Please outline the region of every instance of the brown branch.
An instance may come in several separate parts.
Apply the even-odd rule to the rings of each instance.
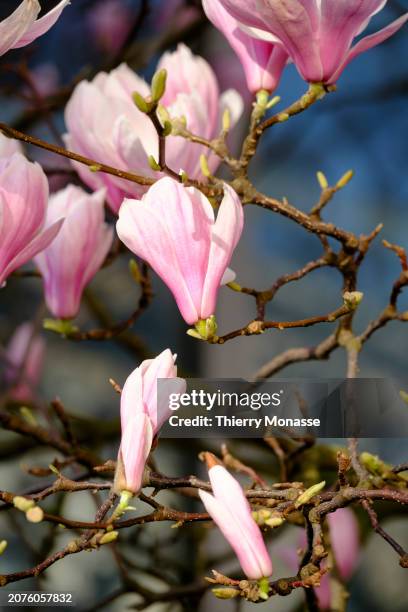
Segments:
[[[96,171],[106,173],[131,182],[147,186],[154,184],[155,180],[147,177],[140,176],[136,174],[115,168],[88,158],[68,150],[63,147],[49,143],[33,136],[28,135],[5,124],[0,121],[0,130],[5,136],[16,139],[25,143],[30,144],[61,156],[83,164]]]
[[[87,341],[85,340],[102,341],[109,340],[130,329],[134,324],[147,309],[151,303],[153,298],[153,292],[150,277],[148,273],[148,268],[144,264],[143,273],[140,279],[140,284],[142,289],[142,293],[139,299],[138,305],[136,309],[129,318],[124,321],[112,325],[106,328],[96,329],[85,331],[73,331],[66,334],[67,338],[74,341]]]
[[[266,379],[274,375],[289,365],[305,361],[316,360],[324,360],[328,359],[331,353],[339,346],[338,341],[337,333],[333,333],[317,345],[313,347],[302,347],[289,349],[278,355],[269,362],[260,368],[252,377],[256,381]]]
[[[279,330],[295,328],[303,328],[322,323],[331,323],[344,316],[350,313],[352,308],[345,304],[334,311],[326,315],[312,317],[294,321],[285,321],[281,322],[273,321],[265,321],[259,320],[251,321],[248,325],[244,327],[212,340],[213,343],[222,344],[232,339],[243,336],[249,336],[262,334],[265,330],[272,329],[279,329]]]
[[[16,415],[0,410],[0,423],[4,429],[15,432],[34,439],[42,445],[49,446],[58,450],[67,456],[74,456],[78,462],[89,467],[97,466],[101,463],[100,459],[91,452],[85,449],[74,447],[70,443],[59,436],[52,433],[40,425],[33,425]]]
[[[379,535],[396,551],[400,558],[400,563],[403,567],[408,568],[408,554],[401,545],[400,545],[380,526],[377,515],[371,504],[371,502],[367,500],[364,500],[360,503],[365,510],[370,520],[371,525],[378,535]]]

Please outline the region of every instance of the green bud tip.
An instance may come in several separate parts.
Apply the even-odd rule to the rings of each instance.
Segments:
[[[258,581],[259,591],[259,595],[261,599],[267,600],[269,596],[269,590],[270,588],[268,579],[265,576]]]
[[[78,327],[74,326],[70,320],[56,319],[46,318],[43,322],[43,328],[50,331],[61,334],[62,336],[66,336],[79,331]]]
[[[269,92],[266,90],[261,90],[257,92],[256,97],[256,101],[257,105],[261,107],[265,107],[268,103],[269,97]]]
[[[227,283],[227,286],[234,291],[238,292],[242,292],[242,288],[238,283],[234,282],[229,282],[231,283]]]
[[[267,110],[271,109],[272,108],[278,104],[281,100],[281,97],[279,96],[274,96],[268,103],[266,106]]]
[[[238,589],[230,588],[214,588],[213,590],[212,588],[212,593],[219,599],[232,599],[237,597],[241,595]]]
[[[326,483],[325,481],[321,481],[321,482],[314,485],[309,488],[301,494],[295,502],[295,507],[298,508],[303,505],[307,503],[325,487]]]
[[[357,291],[353,291],[355,292],[345,292],[343,295],[343,300],[345,305],[354,310],[361,302],[364,296],[363,292]]]
[[[227,108],[224,110],[222,122],[224,132],[228,132],[230,130],[231,124],[231,114],[229,109]]]
[[[33,500],[20,496],[15,496],[13,499],[13,504],[15,508],[23,512],[26,512],[31,508],[35,506],[35,502]]]
[[[343,175],[337,183],[336,188],[340,189],[344,187],[350,182],[354,175],[354,171],[353,170],[349,170]]]
[[[317,173],[317,179],[322,190],[326,190],[329,186],[327,179],[323,172],[319,171]]]
[[[104,534],[99,541],[99,545],[104,545],[109,544],[117,540],[119,534],[118,531],[111,531],[109,532]]]
[[[161,171],[161,167],[155,159],[153,155],[149,155],[148,160],[149,165],[152,170],[157,171]]]
[[[201,170],[203,175],[208,178],[211,177],[211,173],[209,168],[208,163],[207,157],[203,154],[201,154],[200,157],[200,164]]]
[[[151,91],[152,101],[156,103],[160,101],[163,96],[165,92],[167,77],[167,69],[162,69],[154,74],[151,85]]]
[[[151,111],[151,106],[145,99],[142,95],[137,92],[133,92],[132,97],[133,101],[138,109],[142,112],[146,114]]]
[[[5,551],[8,545],[8,542],[6,540],[2,540],[1,542],[0,540],[0,555],[2,555]]]
[[[208,341],[215,340],[216,338],[217,325],[215,315],[211,315],[210,317],[205,320],[199,320],[195,325],[195,329],[188,329],[187,334],[191,336],[199,339]]]
[[[37,421],[31,409],[26,406],[21,406],[20,408],[20,412],[23,417],[24,417],[26,421],[35,426],[37,425]]]

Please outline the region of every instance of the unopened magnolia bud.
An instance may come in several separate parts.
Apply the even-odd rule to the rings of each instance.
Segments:
[[[111,531],[109,532],[104,534],[99,541],[99,544],[102,545],[109,544],[113,542],[117,539],[119,534],[118,531]]]
[[[6,540],[2,540],[1,542],[0,540],[0,555],[2,555],[5,551],[8,545],[8,542]]]
[[[355,292],[345,292],[343,295],[343,300],[345,305],[354,310],[361,302],[364,296],[363,292],[357,291],[353,291]]]
[[[13,499],[13,503],[14,507],[23,512],[26,512],[31,508],[35,506],[35,502],[33,500],[20,496],[15,496]]]
[[[162,69],[154,74],[151,85],[151,93],[152,101],[156,103],[160,101],[163,96],[165,92],[167,76],[167,70]]]
[[[326,190],[329,186],[327,179],[323,172],[319,171],[317,173],[317,179],[322,190]]]
[[[35,506],[31,508],[26,512],[26,518],[29,522],[34,523],[39,523],[43,520],[44,516],[44,512],[39,506]]]
[[[295,502],[295,507],[298,508],[303,505],[307,503],[325,487],[326,481],[321,482],[316,484],[312,486],[302,493]]]
[[[222,599],[232,599],[240,596],[240,591],[231,587],[232,588],[216,588],[212,589],[212,592],[217,598]]]
[[[349,170],[340,178],[336,185],[337,188],[340,189],[344,187],[350,182],[354,175],[354,171],[353,170]]]

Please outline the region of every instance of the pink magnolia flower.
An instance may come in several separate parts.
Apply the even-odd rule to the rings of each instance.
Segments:
[[[284,0],[262,0],[219,0],[222,4],[240,23],[242,27],[257,37],[280,44],[286,49],[301,75],[307,81],[312,82],[335,83],[349,62],[359,55],[391,37],[408,20],[408,13],[374,34],[362,38],[352,47],[353,41],[367,26],[371,18],[385,6],[387,0]]]
[[[204,320],[214,314],[218,291],[243,228],[243,214],[241,202],[233,189],[225,184],[224,189],[224,196],[215,221],[213,209],[208,199],[198,190],[192,187],[187,188],[170,178],[163,178],[153,185],[141,200],[125,200],[120,210],[117,230],[119,237],[131,251],[149,263],[154,270],[168,286],[174,296],[182,316],[188,324],[193,324],[200,320]]]
[[[68,130],[66,137],[67,146],[72,150],[98,161],[102,161],[115,167],[149,176],[157,176],[148,165],[148,156],[158,157],[158,137],[149,118],[136,107],[132,99],[132,93],[136,91],[145,97],[150,95],[149,85],[123,63],[110,73],[99,73],[92,82],[83,81],[76,88],[66,108],[65,119]],[[168,69],[166,93],[161,102],[173,118],[185,117],[190,131],[205,138],[213,139],[221,129],[223,111],[230,108],[233,126],[242,113],[242,99],[236,92],[229,90],[220,96],[217,82],[213,71],[204,59],[193,55],[186,46],[180,44],[174,53],[165,53],[159,63],[158,69]],[[114,212],[118,211],[124,197],[139,197],[146,191],[146,187],[101,173],[93,173],[80,164],[74,164],[83,181],[94,190],[106,186],[108,202]],[[204,180],[200,166],[200,155],[209,152],[201,145],[189,142],[179,136],[169,136],[166,140],[167,164],[177,172],[182,168],[191,178]],[[210,171],[215,172],[220,160],[213,154],[209,160]]]
[[[99,2],[91,9],[87,15],[87,20],[91,31],[94,35],[97,43],[101,50],[107,53],[116,53],[120,50],[128,35],[132,26],[133,17],[130,9],[124,4],[122,0],[104,0],[103,2]]]
[[[34,399],[35,389],[38,384],[40,378],[43,365],[45,349],[45,343],[42,337],[35,334],[33,323],[27,322],[20,325],[16,330],[8,344],[5,354],[6,359],[5,376],[5,380],[8,385],[12,387],[10,395],[15,401],[24,402],[29,402]]]
[[[354,572],[358,561],[360,545],[358,524],[353,511],[348,508],[340,508],[335,512],[327,516],[328,520],[330,536],[330,540],[336,565],[341,579],[346,582],[350,579]],[[326,610],[330,610],[331,597],[330,578],[327,573],[322,577],[320,587],[315,589],[321,609]]]
[[[154,27],[157,29],[169,29],[169,24],[177,30],[180,30],[186,28],[194,23],[200,16],[200,11],[197,6],[189,5],[183,0],[166,0],[165,2],[161,2],[157,8],[157,15],[154,15]]]
[[[0,288],[11,273],[49,245],[58,233],[63,220],[57,220],[51,225],[43,229],[48,201],[48,185],[46,177],[41,167],[36,163],[30,163],[21,153],[16,153],[9,157],[0,159]]]
[[[207,17],[213,24],[226,38],[240,60],[244,70],[249,90],[254,94],[263,89],[272,92],[277,88],[283,71],[288,60],[288,53],[279,45],[253,37],[242,30],[237,21],[223,6],[219,0],[203,0],[203,7]]]
[[[327,518],[329,527],[330,541],[336,565],[340,578],[345,582],[349,580],[355,571],[358,562],[360,546],[358,523],[352,510],[348,508],[341,508],[333,513],[329,514]],[[330,610],[331,596],[330,576],[327,572],[321,579],[320,586],[315,588],[315,590],[319,603],[319,607],[323,610]],[[298,556],[293,548],[281,547],[281,549],[275,548],[275,553],[280,555],[286,562],[292,572],[297,571],[298,565]],[[303,530],[299,541],[299,548],[305,548],[306,544],[306,536]]]
[[[170,350],[166,349],[154,359],[145,360],[127,379],[123,388],[121,396],[121,422],[122,434],[115,480],[115,487],[117,491],[126,490],[136,494],[142,486],[145,465],[150,452],[154,438],[158,433],[162,425],[169,417],[171,413],[164,395],[158,398],[157,383],[159,379],[174,379],[171,390],[177,393],[184,393],[186,386],[186,380],[177,377],[176,355],[172,354]]]
[[[46,33],[56,22],[60,16],[64,8],[69,4],[70,0],[63,0],[53,9],[39,19],[36,19],[41,9],[40,3],[36,0],[23,0],[14,12],[8,17],[0,22],[0,55],[4,54],[11,49],[19,48],[29,44],[39,37]]]
[[[215,465],[209,469],[209,474],[213,495],[199,489],[200,497],[207,511],[217,525],[237,556],[243,571],[249,579],[257,580],[272,575],[272,563],[268,553],[259,527],[253,519],[250,506],[238,481],[221,465]]]
[[[78,187],[71,185],[50,197],[46,220],[46,227],[52,226],[56,219],[65,218],[64,224],[57,237],[48,248],[35,257],[35,261],[44,279],[45,287],[45,298],[49,309],[56,318],[69,319],[75,317],[79,309],[83,290],[100,268],[110,248],[113,238],[113,230],[104,221],[104,212],[105,190],[101,190],[91,195]]]
[[[15,153],[22,153],[22,147],[19,141],[7,137],[0,132],[0,158],[4,158],[11,157]]]

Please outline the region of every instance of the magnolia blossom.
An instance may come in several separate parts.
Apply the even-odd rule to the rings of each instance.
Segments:
[[[5,382],[11,387],[10,396],[16,401],[25,402],[29,402],[33,400],[35,393],[35,389],[38,384],[40,378],[43,365],[45,349],[45,343],[42,337],[35,333],[33,323],[27,322],[22,324],[18,327],[10,340],[5,352],[6,364],[4,371]]]
[[[335,512],[327,516],[328,520],[330,536],[330,540],[336,567],[342,580],[347,582],[354,573],[358,560],[360,546],[358,524],[353,511],[348,508],[340,508]],[[330,576],[326,574],[322,577],[320,587],[315,589],[321,609],[325,610],[329,610],[331,601]]]
[[[358,562],[360,546],[358,523],[352,510],[348,508],[341,508],[327,516],[329,531],[331,548],[335,562],[335,566],[341,579],[346,582],[350,579],[354,572]],[[330,573],[325,573],[320,580],[320,586],[315,588],[316,595],[319,602],[319,609],[326,610],[330,610],[331,596]],[[275,553],[284,559],[292,572],[296,572],[298,568],[298,556],[294,548],[290,548],[286,547],[275,547]],[[298,547],[304,549],[306,545],[306,535],[304,529],[298,541]]]
[[[240,485],[223,466],[217,464],[209,469],[209,474],[213,495],[202,490],[198,490],[200,497],[206,509],[233,549],[237,556],[243,571],[249,579],[256,580],[265,577],[269,577],[272,573],[272,563],[268,553],[259,527],[253,518],[250,506]]]
[[[389,38],[408,20],[408,13],[374,34],[362,38],[352,47],[353,41],[367,26],[371,18],[385,6],[387,0],[262,0],[220,0],[221,4],[239,21],[241,27],[254,36],[283,46],[289,54],[301,75],[307,81],[312,82],[335,83],[349,62],[357,56]]]
[[[142,486],[145,465],[152,446],[153,440],[163,424],[169,417],[171,413],[164,394],[158,400],[157,385],[158,379],[173,379],[171,386],[171,392],[184,393],[186,386],[185,380],[177,377],[176,355],[171,354],[171,350],[167,349],[155,358],[143,361],[141,365],[133,371],[126,381],[121,394],[121,424],[122,434],[115,480],[115,487],[118,492],[126,490],[136,494]]]
[[[150,119],[136,107],[131,96],[136,91],[145,97],[150,96],[150,87],[124,63],[110,73],[99,73],[92,82],[83,81],[76,88],[66,108],[65,117],[68,133],[65,138],[67,146],[72,150],[98,161],[102,161],[115,167],[149,176],[157,175],[151,169],[147,159],[151,155],[158,160],[158,137]],[[237,92],[230,90],[221,95],[214,73],[205,60],[192,54],[186,46],[180,44],[174,53],[164,53],[157,70],[166,69],[168,73],[166,92],[161,102],[172,118],[185,117],[189,131],[209,139],[215,138],[220,129],[225,108],[231,111],[231,124],[235,124],[242,112],[242,100]],[[118,211],[124,197],[139,197],[146,191],[146,187],[112,176],[101,173],[93,173],[80,164],[74,164],[83,181],[93,189],[107,187],[107,200],[114,212]],[[200,166],[200,155],[209,153],[203,146],[192,143],[179,136],[169,136],[166,140],[166,160],[168,165],[177,172],[182,169],[192,178],[204,180]],[[211,155],[209,161],[210,170],[214,173],[220,161],[215,155]]]
[[[277,87],[288,59],[288,55],[284,48],[271,42],[255,38],[242,30],[236,20],[223,6],[220,0],[203,0],[203,8],[208,18],[213,24],[226,38],[240,60],[244,70],[249,90],[254,93],[264,89],[272,93]]]
[[[4,285],[6,279],[11,273],[49,245],[58,233],[63,221],[61,217],[43,230],[48,201],[48,185],[46,177],[41,167],[36,163],[30,163],[21,153],[16,153],[9,157],[0,159],[0,286]]]
[[[39,19],[37,19],[41,9],[40,3],[36,0],[24,0],[9,17],[0,22],[0,55],[4,54],[11,49],[14,49],[26,46],[45,33],[54,25],[65,7],[69,4],[70,0],[63,0],[53,9]]]
[[[213,208],[208,200],[200,191],[193,187],[185,187],[171,178],[163,178],[153,185],[141,200],[125,200],[120,210],[117,231],[120,238],[132,252],[144,259],[164,281],[172,292],[183,317],[188,324],[193,324],[214,314],[218,291],[243,228],[243,215],[242,206],[238,196],[232,188],[224,185],[224,196],[215,221]]]
[[[116,53],[120,50],[126,39],[132,26],[133,17],[130,8],[125,5],[122,0],[105,0],[94,5],[87,15],[87,20],[91,31],[95,37],[97,43],[101,50],[107,53]]]
[[[104,221],[104,212],[105,190],[101,190],[91,195],[78,187],[71,185],[51,196],[46,218],[46,227],[52,226],[56,219],[64,217],[65,221],[60,233],[48,248],[35,257],[35,261],[44,279],[47,306],[54,316],[63,319],[69,319],[75,317],[79,309],[83,290],[100,268],[110,248],[113,238],[113,230]]]
[[[11,156],[15,153],[22,153],[22,147],[19,141],[7,137],[0,132],[0,158],[6,158]]]

